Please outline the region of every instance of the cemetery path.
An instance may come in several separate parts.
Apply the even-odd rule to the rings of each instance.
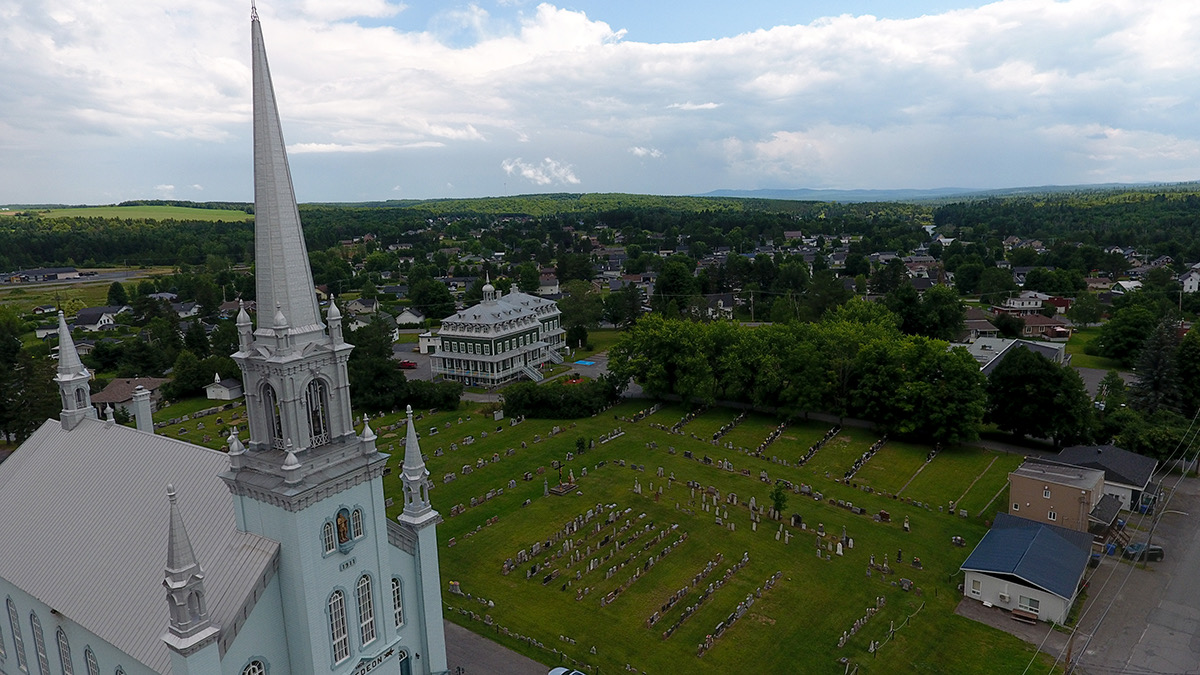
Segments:
[[[550,668],[458,625],[444,620],[447,651],[447,663],[450,673],[460,672],[464,675],[544,675]]]

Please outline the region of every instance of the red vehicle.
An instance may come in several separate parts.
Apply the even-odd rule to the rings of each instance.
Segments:
[[[399,360],[399,367],[403,369],[415,369],[418,367],[416,362],[409,360]]]

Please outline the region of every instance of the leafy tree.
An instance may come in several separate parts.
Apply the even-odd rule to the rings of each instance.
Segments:
[[[526,262],[517,266],[515,271],[517,279],[517,285],[520,291],[527,293],[536,293],[540,285],[540,273],[538,268],[534,263]]]
[[[1013,280],[1012,275],[1008,270],[992,267],[984,269],[980,276],[977,288],[981,301],[987,304],[999,304],[1017,290],[1017,286]]]
[[[996,327],[1000,337],[1012,339],[1020,338],[1024,330],[1025,322],[1023,318],[1010,314],[1002,313],[997,315],[990,320],[992,324]]]
[[[584,254],[561,253],[558,257],[556,271],[560,284],[572,280],[590,281],[594,275],[594,269],[588,255]]]
[[[784,488],[782,482],[777,482],[772,490],[769,494],[774,509],[777,513],[781,514],[786,507],[788,498],[788,494]]]
[[[977,292],[981,278],[985,268],[982,263],[976,262],[972,262],[961,265],[955,272],[954,280],[957,288],[963,295],[969,295]]]
[[[586,345],[588,338],[588,331],[586,326],[582,325],[574,325],[566,328],[565,338],[567,346],[574,348],[581,348]]]
[[[903,262],[898,258],[894,258],[884,265],[877,267],[875,271],[870,277],[870,289],[873,293],[882,294],[888,294],[898,289],[907,282],[908,274]]]
[[[1123,378],[1116,370],[1109,370],[1101,381],[1098,386],[1096,400],[1102,402],[1104,411],[1111,413],[1124,405],[1127,399],[1127,388]]]
[[[684,305],[688,299],[698,292],[697,282],[693,272],[693,262],[683,256],[674,255],[664,262],[657,279],[651,302],[659,311],[663,311],[671,301],[676,301],[676,307]]]
[[[1154,328],[1158,321],[1154,312],[1144,305],[1138,304],[1124,307],[1116,311],[1110,320],[1101,326],[1097,346],[1100,355],[1115,359],[1126,365],[1135,363],[1140,353],[1141,348],[1147,337]]]
[[[1176,353],[1176,367],[1178,373],[1181,397],[1181,413],[1190,418],[1200,406],[1200,331],[1190,330],[1181,340]]]
[[[1078,295],[1066,313],[1067,317],[1076,324],[1086,327],[1099,322],[1102,317],[1103,309],[1095,293],[1083,293]]]
[[[987,387],[988,403],[986,421],[993,422],[1002,430],[1018,435],[1054,439],[1056,444],[1084,439],[1088,435],[1091,419],[1091,404],[1081,379],[1073,369],[1062,367],[1041,355],[1020,346],[1010,351],[991,373]]]
[[[124,287],[120,282],[114,281],[110,286],[107,295],[107,305],[112,306],[119,306],[128,304],[128,296]]]
[[[576,326],[583,327],[596,327],[602,318],[604,311],[604,300],[589,281],[573,280],[566,283],[562,288],[562,297],[558,302],[562,324],[569,329]]]
[[[925,324],[919,333],[928,337],[948,341],[956,340],[963,332],[966,313],[965,308],[957,293],[952,289],[943,285],[933,285],[921,298],[922,309],[925,315]]]
[[[617,327],[624,327],[634,322],[642,314],[643,297],[641,289],[635,285],[628,284],[604,297],[603,302],[604,311],[603,318]]]
[[[392,359],[392,344],[390,328],[381,320],[375,320],[356,330],[350,330],[346,340],[355,346],[347,365],[352,397],[355,405],[360,408],[375,412],[395,409],[405,396],[408,384],[398,362]]]
[[[409,293],[409,298],[413,306],[429,318],[440,320],[453,313],[455,309],[455,301],[453,296],[445,285],[433,278],[424,278],[410,284]]]

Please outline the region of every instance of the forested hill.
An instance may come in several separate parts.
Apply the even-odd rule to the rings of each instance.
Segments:
[[[981,200],[941,206],[934,211],[934,221],[939,233],[972,241],[984,241],[1015,236],[1025,239],[1038,239],[1048,246],[1058,242],[1076,242],[1103,247],[1113,246],[1134,247],[1143,253],[1170,255],[1177,260],[1200,260],[1200,189],[1193,185],[1192,190],[1091,192],[1078,194]]]

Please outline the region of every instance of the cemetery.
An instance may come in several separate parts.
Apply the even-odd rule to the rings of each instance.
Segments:
[[[885,438],[874,430],[717,407],[697,411],[676,403],[629,400],[591,418],[559,421],[503,418],[493,405],[466,404],[456,411],[418,413],[416,424],[432,481],[432,501],[445,520],[438,529],[446,617],[548,665],[566,665],[586,672],[731,672],[751,663],[764,672],[935,672],[984,673],[1019,670],[1031,659],[1033,649],[1018,639],[953,614],[961,595],[959,566],[986,531],[990,517],[1004,506],[1007,473],[1023,458],[972,448],[937,448]],[[405,433],[402,413],[369,420],[392,470],[384,479],[392,517],[400,511],[399,465]],[[777,483],[786,502],[778,513],[771,495]]]

